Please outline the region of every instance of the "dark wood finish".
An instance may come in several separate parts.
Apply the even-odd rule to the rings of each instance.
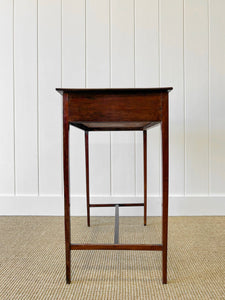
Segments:
[[[168,140],[169,136],[168,129],[168,92],[173,88],[135,89],[60,89],[56,90],[63,95],[63,125],[64,189],[65,221],[66,268],[66,279],[68,284],[71,281],[70,268],[71,263],[70,250],[141,250],[162,251],[162,267],[163,275],[162,279],[163,283],[167,283],[167,250],[168,228],[168,182],[169,178],[168,159]],[[162,136],[162,160],[163,178],[162,229],[162,244],[144,244],[71,244],[70,229],[70,212],[69,189],[69,124],[73,125],[85,131],[86,172],[87,202],[87,221],[90,226],[90,207],[107,207],[116,206],[116,211],[121,206],[144,206],[144,225],[146,225],[147,215],[147,129],[161,122]],[[89,204],[89,166],[88,143],[88,132],[93,130],[143,130],[144,178],[144,203],[101,204]]]
[[[85,131],[85,155],[86,173],[86,194],[87,212],[87,226],[90,227],[90,202],[89,185],[89,140],[88,131]]]
[[[150,250],[153,251],[162,251],[163,247],[161,244],[117,244],[71,244],[71,250],[134,250],[141,251],[139,250],[146,251]]]
[[[169,92],[174,88],[170,87],[162,87],[158,88],[56,88],[56,92],[57,90],[62,96],[64,93],[73,94],[82,94],[86,96],[87,97],[89,97],[96,94],[111,95],[109,94],[119,95],[128,94],[128,93],[133,95],[131,96],[135,96],[140,93],[144,93],[142,94],[149,93],[147,94],[162,92]]]
[[[119,244],[119,205],[117,205],[119,204],[115,205],[115,224],[114,239],[114,244]]]
[[[161,104],[158,100],[158,94],[154,93],[150,95],[137,95],[136,102],[129,94],[119,95],[108,95],[96,94],[88,97],[82,94],[76,95],[69,95],[69,122],[137,122],[141,122],[150,120],[153,121],[160,121],[161,117]]]
[[[91,204],[88,206],[93,207],[115,207],[115,205],[119,205],[120,207],[131,206],[144,206],[144,203],[122,203],[114,204],[110,204],[106,203],[108,204]]]
[[[163,284],[167,284],[167,244],[168,236],[167,238],[168,232],[168,191],[169,185],[168,187],[169,181],[169,150],[168,143],[169,135],[168,112],[168,94],[163,95],[162,104],[162,120],[161,124],[162,138],[162,180],[163,196],[162,217],[163,221],[162,222],[162,238],[163,250],[162,255],[163,277]]]
[[[68,117],[69,113],[68,104],[68,94],[64,94],[63,97],[63,155],[64,177],[64,211],[65,237],[66,259],[66,282],[69,284],[71,281],[71,259],[70,246],[71,242],[70,223],[70,208],[69,181],[69,126]]]
[[[147,133],[145,129],[143,132],[143,152],[144,170],[144,226],[146,226],[147,222]]]

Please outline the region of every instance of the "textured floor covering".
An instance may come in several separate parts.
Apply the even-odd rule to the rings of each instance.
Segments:
[[[65,279],[64,226],[62,217],[0,217],[0,300],[16,299],[225,299],[225,217],[169,217],[168,278],[168,285],[163,285],[161,281],[162,274],[161,267],[161,252],[115,251],[72,251],[72,281],[71,285],[66,285]],[[136,217],[120,217],[120,242],[129,243],[161,243],[161,217],[148,217],[148,226],[144,227],[142,218]],[[91,217],[91,228],[86,227],[86,217],[72,217],[72,242],[103,242],[112,243],[114,234],[114,217]]]

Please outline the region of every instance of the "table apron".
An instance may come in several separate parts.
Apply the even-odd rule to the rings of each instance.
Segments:
[[[154,121],[160,121],[162,113],[162,99],[161,94],[155,94],[157,95],[143,96],[144,95],[132,97],[124,95],[120,96],[107,95],[95,97],[93,96],[89,98],[86,97],[70,95],[69,98],[69,122],[77,122],[81,121],[92,122],[92,121],[99,122],[123,122]]]

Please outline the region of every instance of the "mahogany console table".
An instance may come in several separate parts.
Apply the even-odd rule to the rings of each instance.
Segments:
[[[162,282],[167,284],[167,245],[168,223],[168,179],[169,174],[168,169],[168,129],[168,93],[172,90],[171,86],[166,88],[146,88],[100,89],[73,89],[59,88],[55,89],[63,96],[63,154],[64,176],[65,236],[66,260],[66,282],[71,283],[71,250],[143,250],[162,251],[162,269],[163,273]],[[125,131],[127,130],[143,131],[144,182],[144,203],[109,204],[89,204],[89,158],[88,131]],[[84,130],[85,134],[86,179],[87,220],[87,225],[90,226],[90,207],[115,206],[115,227],[114,244],[75,244],[71,243],[70,224],[70,207],[69,184],[69,124]],[[162,177],[163,185],[162,218],[162,244],[119,244],[118,229],[119,206],[144,206],[144,225],[146,225],[147,207],[147,129],[161,122],[162,140]]]

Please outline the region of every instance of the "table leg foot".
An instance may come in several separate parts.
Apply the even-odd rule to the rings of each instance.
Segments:
[[[71,282],[70,278],[66,278],[66,284],[70,284]]]

